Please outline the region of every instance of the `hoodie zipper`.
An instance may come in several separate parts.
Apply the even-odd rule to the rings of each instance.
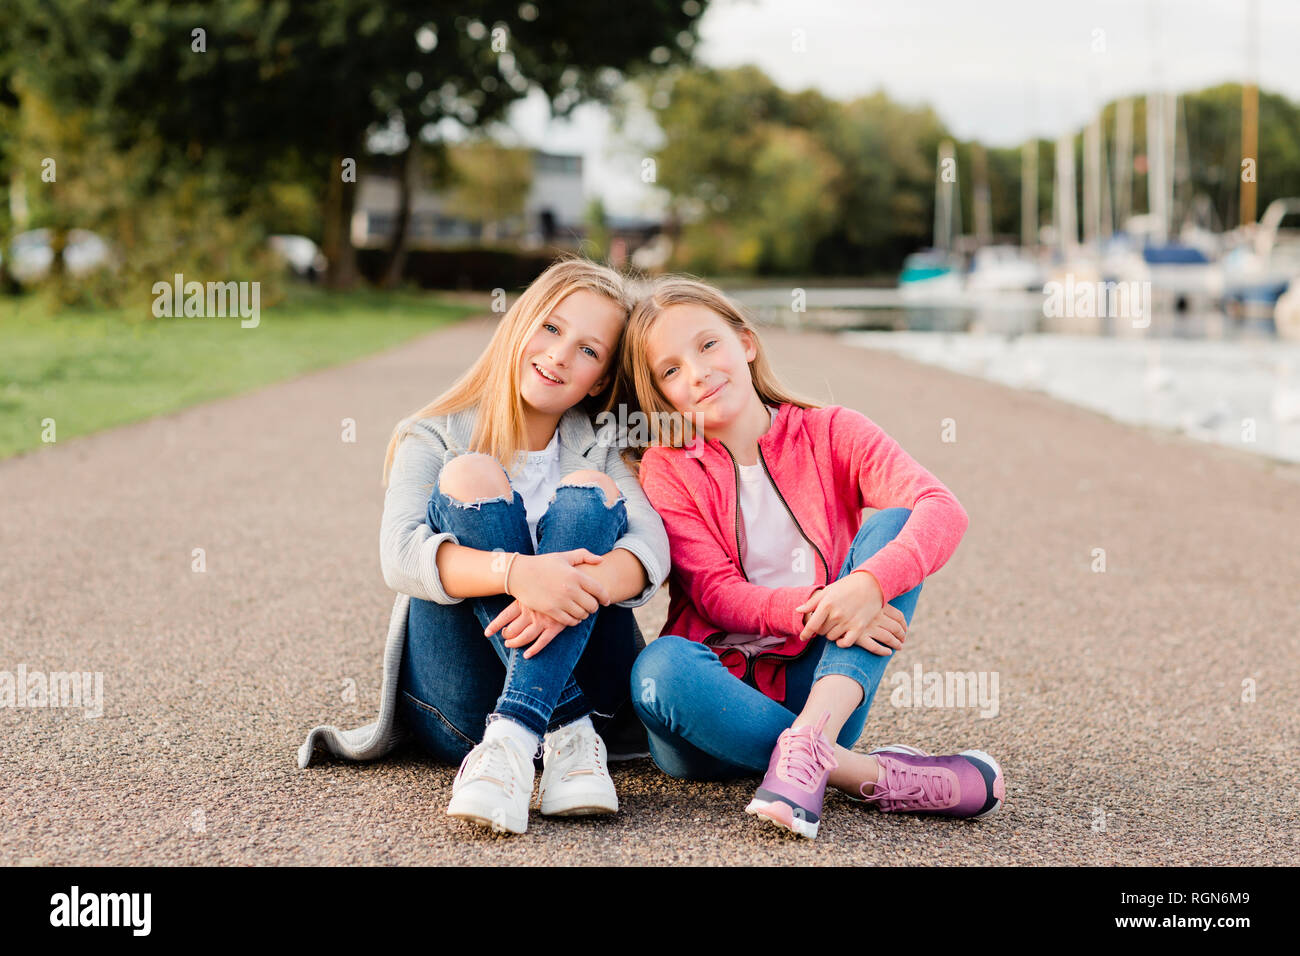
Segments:
[[[718,442],[727,453],[733,465],[733,475],[735,486],[735,535],[738,563],[742,576],[749,582],[747,574],[743,566],[740,532],[740,516],[739,499],[740,489],[738,465],[733,455],[724,443]],[[756,686],[751,683],[753,668],[753,657],[746,657],[746,669],[742,678],[743,682]]]
[[[830,583],[829,567],[824,556],[818,547],[804,531],[780,490],[767,466],[760,446],[758,452],[760,461],[768,478],[796,528],[818,556],[825,571],[825,582]],[[759,659],[766,657],[776,657],[788,662],[803,657],[812,647],[811,637],[804,645],[803,649],[794,655],[782,655],[769,652],[756,654],[748,663],[748,672],[752,673],[754,666]]]
[[[799,533],[810,545],[818,556],[822,563],[825,571],[825,581],[830,584],[829,567],[824,557],[816,545],[801,527],[767,467],[765,460],[760,447],[758,453],[760,461],[769,480]]]
[[[820,550],[804,531],[797,520],[768,469],[760,446],[758,454],[765,473],[799,533],[817,554],[826,572],[826,580],[829,584],[829,567]],[[733,466],[733,474],[735,485],[735,531],[738,561],[742,575],[747,582],[749,579],[743,567],[740,542],[740,514],[739,501],[740,487],[738,469],[738,462],[724,443],[718,442],[727,452]],[[794,655],[781,655],[770,652],[757,654],[747,659],[745,675],[742,680],[756,687],[750,680],[757,660],[764,657],[777,657],[787,661],[798,659],[805,655],[811,647],[811,638],[805,645],[804,649]]]

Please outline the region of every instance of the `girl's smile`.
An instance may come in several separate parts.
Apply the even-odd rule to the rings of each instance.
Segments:
[[[544,381],[551,385],[560,385],[564,384],[564,380],[558,377],[555,373],[551,372],[534,362],[532,367]]]

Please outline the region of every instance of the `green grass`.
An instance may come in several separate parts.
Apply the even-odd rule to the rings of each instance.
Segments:
[[[436,295],[405,292],[328,293],[303,287],[279,304],[261,307],[258,326],[243,329],[239,318],[155,318],[138,310],[43,313],[37,299],[0,299],[0,460],[42,445],[42,420],[54,418],[60,441],[248,390],[373,353],[479,312],[484,308],[440,300]]]

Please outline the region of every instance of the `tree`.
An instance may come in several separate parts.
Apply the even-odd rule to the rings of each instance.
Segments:
[[[228,0],[198,10],[158,0],[122,0],[109,4],[72,0],[11,0],[6,41],[20,53],[19,66],[59,107],[88,103],[95,120],[124,146],[148,129],[170,148],[169,160],[182,163],[213,155],[242,187],[230,200],[239,209],[274,167],[291,156],[308,166],[321,191],[324,240],[332,285],[347,285],[356,274],[348,231],[356,189],[351,166],[364,167],[367,133],[390,128],[403,143],[401,149],[447,120],[474,131],[503,116],[509,105],[536,87],[561,115],[587,99],[607,99],[627,74],[685,61],[695,41],[695,24],[705,4],[655,0],[640,5],[637,16],[599,0],[463,0],[453,6],[406,0],[347,0],[308,4]]]

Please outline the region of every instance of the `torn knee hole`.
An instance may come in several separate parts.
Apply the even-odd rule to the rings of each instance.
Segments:
[[[553,493],[549,503],[554,503],[560,487],[589,488],[599,491],[607,510],[614,507],[620,501],[625,499],[621,493],[616,493],[613,501],[610,500],[610,492],[601,484],[595,481],[589,482],[578,481],[574,482],[566,481],[560,484]]]

